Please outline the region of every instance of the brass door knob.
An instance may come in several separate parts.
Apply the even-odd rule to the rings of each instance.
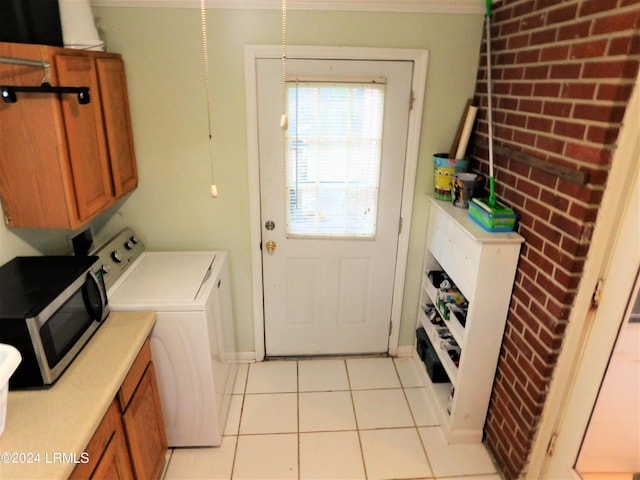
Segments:
[[[274,252],[277,246],[276,242],[274,241],[268,241],[265,246],[268,253],[271,254]]]

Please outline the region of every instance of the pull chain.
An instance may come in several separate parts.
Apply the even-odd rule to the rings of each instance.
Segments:
[[[208,49],[206,17],[206,10],[205,6],[206,0],[200,0],[201,25],[202,29],[202,37],[204,64],[204,74],[207,109],[208,133],[208,148],[210,165],[211,187],[211,195],[214,199],[218,196],[217,187],[215,183],[214,172],[213,146],[212,125],[212,115],[211,98],[209,84],[209,72]]]

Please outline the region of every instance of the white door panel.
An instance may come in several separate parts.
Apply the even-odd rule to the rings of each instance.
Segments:
[[[287,235],[287,210],[291,191],[284,185],[287,176],[285,134],[280,127],[280,116],[282,111],[281,62],[276,59],[258,59],[256,64],[258,109],[264,301],[266,353],[272,356],[291,355],[380,353],[387,352],[394,282],[407,136],[413,63],[408,61],[291,60],[287,63],[289,77],[341,79],[385,78],[384,111],[374,237],[340,236],[306,236]],[[275,242],[275,250],[270,254],[265,247],[268,242]],[[264,227],[268,221],[273,222],[274,229]]]

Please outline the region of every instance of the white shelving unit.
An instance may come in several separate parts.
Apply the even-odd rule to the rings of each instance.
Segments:
[[[520,249],[524,239],[516,233],[490,233],[477,226],[468,216],[468,210],[455,207],[449,203],[429,197],[431,204],[417,326],[424,328],[449,379],[449,383],[432,383],[425,368],[421,368],[434,406],[440,417],[445,435],[450,443],[473,443],[481,441],[514,282]],[[436,286],[431,284],[427,273],[434,270],[445,271],[469,303],[464,327],[453,315],[445,324],[461,349],[459,362],[457,367],[448,354],[440,345],[441,339],[423,309],[424,304],[437,305]],[[449,394],[453,386],[455,390],[449,413],[447,407]],[[417,353],[414,358],[423,365]]]

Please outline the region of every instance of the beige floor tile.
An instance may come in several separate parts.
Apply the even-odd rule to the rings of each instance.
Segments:
[[[398,372],[402,386],[405,388],[419,387],[423,387],[424,383],[423,379],[416,368],[414,359],[411,357],[394,358],[394,363]]]
[[[251,364],[249,367],[246,391],[247,394],[256,393],[272,393],[297,392],[297,361],[271,361]]]
[[[297,432],[297,394],[293,393],[277,393],[275,394],[254,394],[245,396],[240,423],[240,434],[289,433]]]
[[[223,434],[226,435],[237,435],[239,431],[240,420],[241,416],[243,401],[243,395],[232,395],[229,407],[229,410]]]
[[[496,469],[487,451],[483,444],[448,444],[440,427],[421,427],[419,431],[432,468],[436,477],[445,476],[456,476],[480,474],[491,474],[496,473]]]
[[[171,456],[170,462],[165,475],[165,480],[202,479],[230,479],[231,475],[236,445],[237,437],[233,436],[223,437],[222,443],[220,447],[208,448],[186,448],[174,449]]]
[[[298,441],[297,434],[281,434],[279,435],[242,435],[238,437],[238,443],[232,479],[247,480],[251,479],[260,480],[271,479],[275,480],[298,479]]]
[[[353,391],[352,393],[358,427],[360,429],[393,428],[414,426],[414,422],[402,389],[389,389],[385,390],[375,390]]]
[[[356,425],[354,411],[350,392],[346,391],[338,392],[307,392],[299,394],[299,427],[301,432],[313,432],[346,430],[356,430]]]
[[[299,392],[319,391],[336,391],[349,390],[349,383],[346,368],[345,361],[341,359],[320,359],[316,360],[306,360],[298,362]]]
[[[243,364],[238,364],[238,368],[236,378],[234,385],[233,391],[232,393],[236,395],[241,395],[245,393],[246,382],[249,368],[249,364],[245,363],[241,363]]]
[[[329,479],[333,480],[346,479],[354,480],[365,478],[359,440],[357,431],[343,432],[301,433],[300,438],[300,476],[301,480],[314,479]]]
[[[360,436],[368,480],[430,478],[432,474],[421,444],[419,436],[415,428],[404,428],[402,429],[386,429],[361,431]]]
[[[347,359],[346,362],[351,389],[354,390],[393,388],[397,388],[401,386],[393,362],[392,358],[358,358],[354,359]]]
[[[417,426],[433,426],[441,424],[438,416],[434,410],[429,404],[429,399],[424,388],[406,388],[404,391]]]

